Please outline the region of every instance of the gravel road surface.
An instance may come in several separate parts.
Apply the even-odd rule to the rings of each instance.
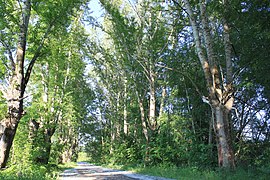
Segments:
[[[123,171],[105,168],[84,162],[79,162],[76,168],[72,169],[68,169],[64,171],[64,172],[60,174],[60,180],[173,180],[171,179],[166,178],[151,176],[143,175],[134,173],[130,171]]]

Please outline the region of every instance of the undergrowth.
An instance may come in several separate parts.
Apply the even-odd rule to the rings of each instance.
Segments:
[[[20,165],[13,165],[4,169],[0,170],[0,179],[9,180],[53,180],[58,178],[60,173],[66,169],[71,168],[72,168],[76,165],[73,163],[69,163],[64,165],[59,165],[51,164],[44,166],[45,165],[28,164],[24,164],[24,166]]]
[[[195,167],[177,167],[173,165],[162,164],[155,166],[150,166],[146,167],[142,165],[125,165],[105,164],[101,164],[103,166],[116,169],[127,170],[131,171],[135,173],[143,174],[147,175],[156,176],[175,179],[180,180],[232,180],[254,180],[252,179],[260,180],[264,180],[269,179],[270,172],[265,170],[265,168],[259,168],[255,169],[251,168],[244,168],[238,167],[236,170],[230,171],[223,170],[218,168],[214,169],[207,169]]]

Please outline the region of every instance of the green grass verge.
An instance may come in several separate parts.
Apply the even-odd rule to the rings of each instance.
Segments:
[[[97,164],[104,167],[116,169],[127,170],[131,171],[135,173],[143,174],[147,175],[156,176],[175,179],[180,180],[255,180],[253,179],[260,180],[265,180],[269,179],[270,175],[270,172],[267,172],[261,169],[247,169],[237,168],[236,170],[232,171],[228,171],[222,170],[217,168],[216,170],[204,169],[200,169],[196,167],[180,167],[165,165],[153,166],[149,167],[145,167],[141,165],[124,165],[104,164]]]
[[[253,178],[260,179],[268,179],[266,178],[266,174],[261,174],[258,172],[254,170],[255,171],[246,171],[242,169],[238,169],[234,171],[211,170],[205,170],[199,169],[195,167],[181,167],[183,168],[177,167],[159,166],[155,166],[153,167],[141,167],[133,169],[135,172],[145,174],[156,176],[185,180],[199,179],[216,180],[221,180],[225,179],[232,180],[242,180],[255,179]]]
[[[127,170],[137,173],[148,175],[157,176],[175,179],[182,180],[255,180],[253,179],[260,180],[266,180],[270,178],[270,164],[264,167],[258,168],[243,168],[239,167],[233,171],[228,171],[222,170],[218,168],[214,169],[206,169],[195,167],[178,167],[171,165],[166,164],[162,164],[157,166],[151,166],[145,167],[141,164],[131,165],[117,165],[112,163],[110,164],[103,164],[90,162],[88,157],[87,157],[86,153],[79,153],[79,161],[83,161],[109,168]]]
[[[62,165],[58,165],[50,164],[45,166],[41,165],[26,164],[22,165],[13,165],[3,170],[0,170],[0,179],[9,180],[53,180],[58,178],[60,173],[64,171],[65,169],[74,168],[76,165],[76,163],[69,163]]]

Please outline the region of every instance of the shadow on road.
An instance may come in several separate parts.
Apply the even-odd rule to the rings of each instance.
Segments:
[[[67,169],[62,173],[60,175],[60,180],[72,180],[70,179],[77,180],[83,179],[92,180],[172,180],[170,179],[169,179],[158,177],[142,175],[133,173],[134,172],[127,171],[123,171],[105,168],[84,162],[79,162],[77,167],[72,169]]]

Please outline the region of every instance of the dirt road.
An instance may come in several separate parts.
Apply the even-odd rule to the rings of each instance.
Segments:
[[[60,174],[60,180],[171,180],[173,179],[161,178],[162,177],[149,176],[138,174],[133,173],[129,171],[122,171],[105,168],[104,168],[100,166],[96,166],[85,162],[79,162],[76,168],[72,169],[68,169],[64,171],[64,172]]]

